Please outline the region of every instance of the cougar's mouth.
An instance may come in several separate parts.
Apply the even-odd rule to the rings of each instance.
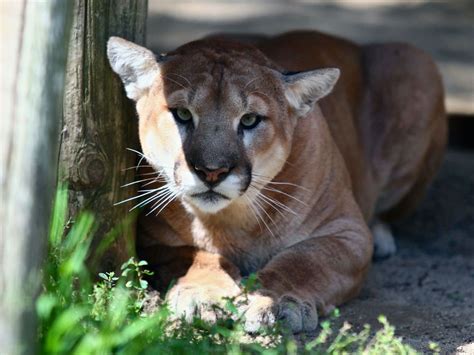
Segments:
[[[191,197],[200,199],[206,202],[211,203],[216,202],[221,199],[224,199],[229,200],[229,197],[226,196],[218,192],[211,190],[209,190],[204,192],[193,194],[192,193]]]

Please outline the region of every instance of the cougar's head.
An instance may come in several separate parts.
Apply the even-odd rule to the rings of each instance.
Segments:
[[[112,37],[108,43],[108,55],[112,68],[121,78],[128,97],[136,101],[139,118],[139,135],[144,155],[151,165],[165,177],[168,188],[176,193],[187,207],[206,213],[215,213],[242,198],[252,199],[252,190],[261,188],[281,170],[291,150],[293,132],[298,118],[306,115],[312,108],[314,102],[331,91],[339,75],[338,69],[322,69],[292,74],[285,74],[256,48],[230,41],[214,40],[203,40],[189,43],[168,54],[157,57],[149,50],[117,37]]]

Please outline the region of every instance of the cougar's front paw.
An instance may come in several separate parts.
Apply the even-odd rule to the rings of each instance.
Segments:
[[[283,327],[287,328],[294,333],[310,331],[314,331],[318,324],[318,315],[315,307],[309,303],[300,300],[290,295],[284,295],[277,300],[273,297],[260,294],[249,295],[249,303],[243,311],[245,319],[245,331],[252,333],[256,332],[263,327],[270,327],[274,325],[276,321],[280,321]]]
[[[169,307],[176,318],[184,318],[187,322],[191,322],[194,317],[198,317],[208,322],[214,323],[218,316],[218,310],[213,306],[218,306],[222,307],[225,304],[224,297],[236,297],[240,292],[240,288],[235,284],[220,287],[216,285],[205,285],[190,283],[182,283],[174,286],[167,295],[166,299]]]

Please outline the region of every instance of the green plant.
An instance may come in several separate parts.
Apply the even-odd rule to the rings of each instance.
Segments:
[[[315,338],[298,346],[296,340],[290,335],[286,335],[278,325],[255,336],[250,336],[243,331],[243,315],[239,313],[240,302],[246,302],[248,293],[259,287],[256,276],[252,274],[242,282],[243,297],[227,299],[224,306],[216,309],[220,316],[215,324],[209,324],[196,317],[191,324],[174,319],[165,304],[160,302],[153,312],[144,312],[144,305],[149,297],[148,284],[144,277],[153,275],[146,269],[147,263],[132,257],[122,265],[120,274],[109,272],[99,273],[99,281],[94,281],[87,269],[85,262],[89,255],[91,236],[95,229],[93,215],[84,212],[74,221],[66,221],[67,191],[62,187],[57,193],[50,232],[48,254],[43,270],[43,290],[37,301],[40,352],[46,354],[161,354],[188,353],[199,354],[218,353],[241,354],[295,354],[299,352],[311,354],[344,354],[348,353],[371,354],[411,354],[416,352],[394,335],[394,329],[383,316],[379,318],[382,328],[372,336],[368,325],[361,332],[353,332],[346,322],[339,330],[333,330],[331,319],[321,322],[321,330]],[[339,317],[339,312],[335,311],[332,318]]]
[[[379,316],[378,319],[382,326],[371,338],[371,328],[366,324],[361,331],[357,332],[351,331],[352,327],[345,321],[341,328],[335,334],[332,328],[330,320],[326,320],[321,323],[322,330],[316,338],[305,345],[305,350],[311,353],[322,354],[343,354],[352,353],[368,355],[389,354],[407,354],[405,355],[418,354],[415,350],[408,345],[403,343],[402,339],[395,336],[395,331],[394,327],[390,325],[384,316]],[[336,309],[331,318],[336,318],[340,316]]]

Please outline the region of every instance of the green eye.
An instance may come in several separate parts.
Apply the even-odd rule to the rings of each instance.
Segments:
[[[247,129],[251,129],[255,127],[259,124],[261,120],[261,116],[258,115],[253,113],[249,113],[242,116],[240,122],[242,128]]]
[[[188,109],[184,108],[179,108],[175,109],[172,109],[171,111],[176,121],[183,123],[187,123],[192,122],[192,118],[193,118],[192,114]]]

